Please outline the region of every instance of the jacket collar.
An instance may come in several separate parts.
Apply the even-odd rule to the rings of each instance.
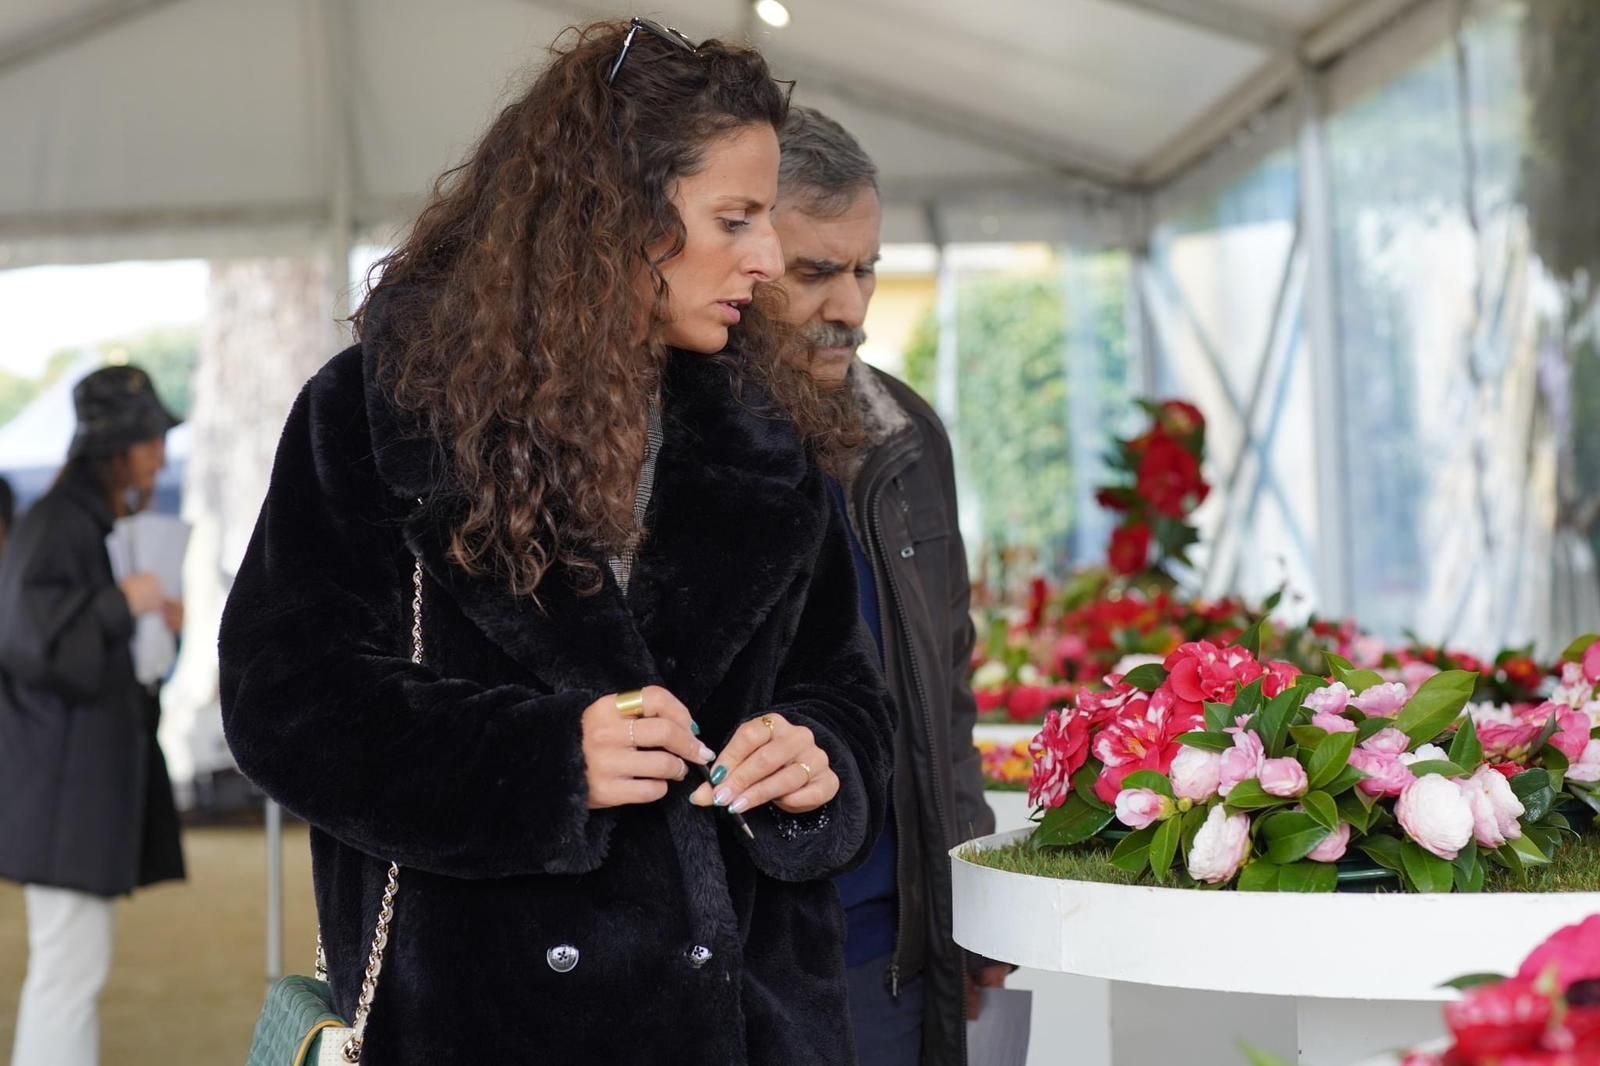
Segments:
[[[115,525],[115,515],[110,501],[99,483],[86,471],[72,471],[62,478],[58,491],[88,513],[104,531],[109,532]]]
[[[406,539],[427,570],[485,635],[552,689],[586,689],[600,694],[662,683],[693,709],[713,691],[816,548],[826,516],[820,480],[807,460],[792,426],[751,382],[740,385],[727,355],[713,358],[674,352],[663,385],[663,438],[643,545],[636,562],[627,598],[597,555],[604,583],[597,595],[578,596],[570,573],[559,565],[547,575],[534,600],[515,596],[494,575],[468,575],[448,560],[448,544],[461,501],[450,484],[446,451],[420,431],[414,417],[396,408],[375,373],[386,338],[380,324],[363,341],[363,361],[373,448],[380,476],[397,496],[420,501],[405,522]]]

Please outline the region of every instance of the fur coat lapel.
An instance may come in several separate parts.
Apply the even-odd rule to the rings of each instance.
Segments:
[[[602,564],[604,585],[596,595],[579,596],[564,569],[553,570],[539,589],[538,602],[513,596],[493,574],[468,575],[448,561],[448,544],[459,501],[451,491],[445,452],[437,442],[419,433],[412,417],[396,408],[375,375],[383,339],[380,331],[363,345],[368,412],[379,474],[397,496],[420,501],[405,521],[406,538],[427,570],[485,635],[553,690],[578,689],[604,693],[662,683],[694,710],[715,690],[736,657],[809,560],[798,556],[788,545],[816,545],[826,510],[817,504],[824,489],[796,443],[794,430],[748,382],[741,384],[727,359],[673,352],[663,390],[663,439],[643,544],[626,598]]]

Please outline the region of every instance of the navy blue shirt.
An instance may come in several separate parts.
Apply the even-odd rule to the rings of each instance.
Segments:
[[[891,797],[883,831],[866,863],[857,869],[834,879],[846,914],[845,959],[847,966],[855,966],[889,955],[894,949],[897,914],[897,834]],[[848,531],[858,581],[861,616],[875,640],[882,661],[884,647],[882,617],[875,576],[865,551],[849,521],[846,497],[840,484],[830,476],[827,483]]]

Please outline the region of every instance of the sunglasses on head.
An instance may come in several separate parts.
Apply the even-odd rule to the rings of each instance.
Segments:
[[[609,69],[606,79],[608,85],[612,84],[620,72],[638,33],[642,30],[692,55],[697,54],[697,48],[686,36],[676,29],[664,26],[651,20],[635,17],[630,20],[630,27],[617,57]]]

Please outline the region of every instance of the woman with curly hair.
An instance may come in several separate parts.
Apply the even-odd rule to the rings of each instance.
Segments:
[[[594,1063],[849,1063],[838,900],[828,878],[865,858],[884,818],[890,727],[887,699],[857,613],[850,548],[823,481],[858,435],[848,412],[815,393],[763,306],[783,261],[771,224],[786,96],[758,54],[636,20],[578,30],[524,94],[504,109],[463,165],[447,174],[356,319],[359,344],[332,359],[306,387],[290,414],[257,530],[230,597],[221,635],[224,724],[241,769],[311,828],[317,902],[334,1001],[373,1063],[526,1062],[566,1053]]]

